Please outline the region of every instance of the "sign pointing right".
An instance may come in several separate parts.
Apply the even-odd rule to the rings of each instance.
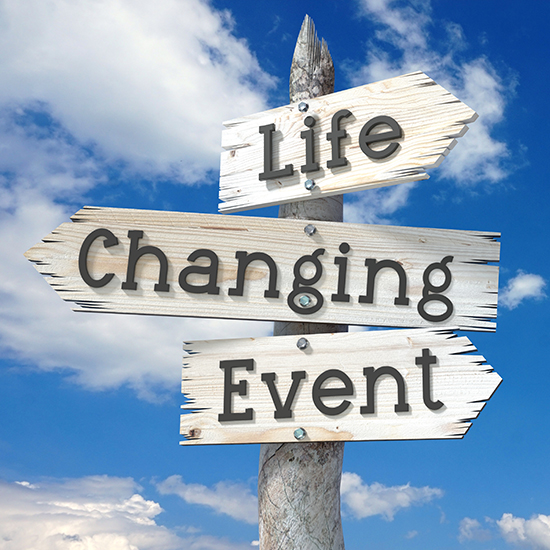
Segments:
[[[192,413],[181,415],[181,432],[185,437],[184,445],[313,441],[349,441],[462,438],[502,380],[482,356],[471,354],[477,350],[467,337],[456,337],[451,329],[414,329],[208,341],[187,343],[183,346],[189,355],[184,358],[182,390],[190,400],[184,409]]]
[[[226,122],[221,145],[227,150],[221,155],[219,212],[236,212],[252,208],[312,199],[320,197],[426,179],[426,169],[437,167],[468,129],[467,124],[476,121],[478,114],[422,72],[406,75],[246,116]]]

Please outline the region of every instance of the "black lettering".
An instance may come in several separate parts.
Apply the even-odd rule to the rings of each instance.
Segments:
[[[272,399],[275,406],[274,419],[293,418],[292,404],[293,405],[296,395],[302,380],[306,379],[306,371],[296,371],[291,373],[292,383],[283,406],[275,383],[277,378],[275,373],[263,373],[260,379],[267,384]]]
[[[348,258],[344,257],[335,257],[334,262],[339,268],[338,272],[337,293],[331,295],[331,301],[336,302],[350,302],[350,295],[346,293],[346,279]],[[344,242],[340,245],[339,249],[342,254],[346,254],[349,252],[350,248],[349,244]]]
[[[147,254],[153,254],[159,261],[160,266],[159,273],[159,282],[154,285],[154,290],[161,292],[168,292],[171,286],[167,283],[168,265],[168,261],[165,254],[159,248],[152,246],[147,246],[139,247],[139,241],[143,236],[143,231],[139,230],[130,230],[127,235],[131,240],[128,260],[126,281],[122,283],[121,288],[125,290],[136,290],[138,285],[135,281],[135,273],[138,260],[143,256]]]
[[[306,158],[306,164],[301,167],[301,172],[304,173],[319,170],[319,165],[314,159],[314,132],[313,127],[315,126],[316,120],[311,116],[307,116],[304,120],[304,124],[310,129],[305,130],[300,133],[300,137],[305,140]]]
[[[191,253],[187,259],[191,262],[195,262],[198,258],[203,257],[209,258],[211,262],[209,266],[189,266],[183,269],[179,276],[179,283],[182,289],[187,292],[197,294],[206,293],[204,294],[219,295],[220,288],[217,285],[217,279],[219,259],[215,252],[207,249],[200,249]],[[201,285],[195,285],[188,282],[187,279],[190,274],[195,274],[208,275],[208,283]]]
[[[445,405],[438,400],[434,402],[431,398],[431,388],[430,365],[437,363],[437,357],[431,354],[429,348],[424,348],[422,351],[422,356],[416,358],[414,362],[422,368],[423,401],[427,408],[431,410],[438,410]]]
[[[406,389],[404,379],[397,369],[390,366],[384,366],[377,369],[370,367],[364,368],[363,372],[367,379],[367,405],[360,408],[360,414],[375,414],[375,386],[376,382],[381,376],[388,375],[393,377],[397,383],[398,397],[398,402],[394,408],[395,412],[409,412],[409,405],[406,401]]]
[[[293,175],[293,165],[291,164],[286,165],[283,169],[277,170],[273,170],[273,133],[275,130],[275,124],[270,124],[259,127],[259,132],[264,135],[264,172],[259,174],[259,180],[262,181],[280,178]]]
[[[340,128],[340,119],[349,117],[352,113],[346,109],[342,109],[334,114],[331,121],[331,132],[327,133],[326,139],[331,142],[332,156],[331,160],[327,161],[327,168],[333,168],[347,165],[349,160],[344,156],[340,156],[340,140],[348,136],[346,130]]]
[[[406,295],[407,287],[407,275],[402,265],[395,261],[391,260],[383,260],[379,262],[375,259],[366,259],[365,264],[368,268],[366,295],[361,295],[358,299],[360,303],[365,303],[372,304],[374,301],[374,297],[375,279],[378,272],[382,269],[387,268],[391,268],[398,274],[399,280],[399,285],[398,296],[394,300],[394,305],[409,305],[409,299]]]
[[[238,261],[238,269],[236,283],[236,287],[228,289],[228,294],[231,296],[243,296],[246,271],[249,264],[254,261],[262,261],[269,267],[269,280],[268,289],[264,291],[264,297],[269,298],[279,298],[279,292],[276,288],[277,284],[277,267],[273,259],[268,254],[261,252],[257,252],[249,254],[245,251],[237,251],[235,256]]]
[[[87,259],[90,247],[95,240],[100,237],[105,237],[103,244],[105,248],[108,248],[119,244],[118,238],[109,230],[101,228],[93,231],[86,237],[82,244],[79,255],[78,263],[80,275],[86,284],[91,287],[96,288],[102,287],[108,284],[114,276],[114,273],[105,274],[101,279],[94,279],[90,274],[87,267]]]
[[[228,360],[220,361],[219,367],[224,371],[224,396],[223,413],[218,415],[219,422],[240,421],[244,421],[253,420],[254,412],[253,408],[248,408],[243,412],[233,412],[232,401],[232,396],[235,392],[240,396],[246,396],[248,391],[248,382],[245,380],[240,380],[237,384],[233,383],[233,369],[238,368],[244,368],[248,371],[254,371],[255,366],[254,359],[244,359],[242,360]]]
[[[432,322],[441,322],[446,320],[452,315],[454,308],[453,304],[449,298],[438,293],[446,291],[449,287],[452,281],[452,274],[446,264],[453,261],[453,256],[447,256],[439,263],[434,263],[429,265],[424,272],[423,277],[424,286],[422,292],[423,297],[419,302],[417,308],[420,315],[425,319]],[[434,315],[426,312],[425,307],[428,303],[433,301],[437,301],[443,303],[446,307],[446,311],[438,315]],[[439,270],[443,272],[445,276],[444,282],[439,286],[434,286],[430,280],[430,275],[435,270]]]
[[[334,407],[330,407],[323,403],[322,399],[325,397],[352,397],[354,394],[354,387],[350,378],[342,371],[336,369],[332,369],[324,372],[316,379],[313,385],[312,392],[313,401],[318,410],[322,413],[329,416],[336,416],[346,411],[352,403],[348,400],[344,400],[338,405]],[[336,388],[323,388],[322,385],[328,378],[337,378],[343,382],[344,386]]]
[[[294,312],[305,315],[313,314],[321,308],[324,302],[324,298],[318,289],[310,286],[318,282],[321,277],[323,272],[323,268],[318,256],[324,254],[325,249],[318,249],[311,255],[307,255],[303,256],[297,260],[294,266],[294,272],[293,291],[288,295],[287,302],[289,306]],[[301,267],[306,263],[312,263],[315,267],[315,274],[310,278],[303,277],[301,273]],[[295,300],[298,295],[303,296],[308,296],[308,299],[313,303],[304,305],[297,304]],[[309,295],[315,296],[315,300],[310,300]]]
[[[359,145],[364,154],[370,158],[376,160],[384,159],[392,155],[400,145],[395,142],[390,143],[384,150],[373,150],[370,146],[375,143],[402,138],[402,130],[398,123],[392,118],[388,116],[379,116],[372,119],[365,124],[361,130],[359,136]],[[377,126],[383,124],[388,126],[392,129],[387,132],[372,134],[369,133]]]

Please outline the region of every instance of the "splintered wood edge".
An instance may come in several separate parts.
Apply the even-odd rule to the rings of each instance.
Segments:
[[[85,206],[71,217],[74,223],[125,225],[129,223],[138,223],[144,227],[153,227],[168,226],[175,230],[196,226],[211,229],[242,230],[243,224],[247,223],[247,230],[262,227],[267,223],[274,223],[279,225],[293,227],[297,224],[302,225],[305,221],[242,217],[237,216],[223,217],[218,214],[198,214],[177,212],[147,211],[132,209]],[[109,300],[104,296],[90,299],[82,289],[71,289],[66,287],[61,276],[56,273],[52,265],[52,259],[45,251],[50,243],[64,243],[63,233],[69,230],[71,223],[65,222],[44,238],[43,243],[39,243],[27,251],[25,255],[64,301],[74,303],[73,310],[79,312],[99,312],[123,314],[224,318],[238,318],[234,315],[221,314],[215,315],[210,312],[204,315],[191,311],[183,315],[172,307],[157,313],[145,307],[141,310],[125,308],[118,302]],[[495,331],[496,324],[490,320],[496,318],[497,311],[496,290],[488,292],[486,304],[478,307],[479,312],[473,316],[472,312],[458,316],[460,326],[462,330]],[[501,234],[496,232],[464,231],[456,230],[457,235],[466,234],[473,238],[494,243],[500,248],[500,244],[497,240]],[[475,254],[463,263],[480,264],[490,264],[498,262],[498,251],[495,247],[495,251],[488,251],[487,255]],[[399,328],[425,327],[430,325],[418,323],[405,323],[397,322],[392,326]],[[369,326],[379,326],[379,322],[372,321],[368,324],[351,320],[350,324]],[[332,222],[315,222],[318,228],[334,226]],[[364,228],[366,224],[347,224],[351,227]],[[277,314],[276,319],[292,321],[291,319]],[[449,236],[453,236],[453,230],[440,230]],[[400,230],[412,229],[422,232],[422,228],[400,228]],[[220,227],[219,217],[227,223]],[[242,318],[252,319],[251,315],[246,315]],[[434,232],[439,230],[427,229]],[[119,307],[119,311],[112,310]]]
[[[343,193],[361,191],[386,187],[403,183],[407,183],[426,180],[430,178],[424,169],[420,168],[410,169],[394,170],[400,175],[382,182],[368,183],[350,186],[343,186],[340,188],[321,191],[309,192],[305,193],[301,191],[294,196],[276,199],[269,201],[258,200],[254,202],[250,201],[250,195],[234,197],[224,199],[218,206],[219,213],[237,213],[242,212],[259,207],[266,207],[287,204],[298,201],[303,201],[339,195]]]
[[[455,439],[463,439],[476,419],[502,383],[502,378],[487,361],[484,356],[477,355],[471,363],[483,368],[481,374],[491,374],[494,380],[495,376],[499,378],[489,395],[485,398],[466,402],[467,405],[480,404],[477,410],[472,411],[472,415],[452,422],[459,433],[452,433],[443,437],[404,438],[388,439],[359,440],[355,441],[409,441]],[[465,356],[473,354],[478,351],[477,347],[471,342],[467,336],[460,336],[456,333],[462,331],[457,326],[447,327],[408,329],[402,329],[398,332],[402,331],[428,334],[432,334],[443,337],[445,341],[460,338],[462,341],[460,350],[449,354],[453,356]],[[211,341],[196,341],[184,342],[182,350],[186,353],[182,367],[182,393],[187,400],[186,404],[179,406],[185,413],[181,417],[194,415],[210,409],[209,407],[192,407],[196,400],[183,390],[183,383],[192,379],[185,378],[185,369],[190,368],[189,364],[186,360],[194,355],[199,355],[204,352],[194,350],[194,346],[201,346]],[[180,433],[186,440],[178,442],[180,446],[188,446],[190,441],[197,441],[201,439],[201,429],[192,429],[188,434]],[[265,441],[243,442],[226,441],[222,442],[205,442],[200,445],[220,445],[245,444],[274,443],[270,440]],[[299,338],[300,334],[290,336],[275,336],[262,338]],[[358,333],[332,333],[344,338]],[[327,441],[339,441],[337,434],[331,434],[335,437]],[[307,443],[311,441],[297,441],[295,443]],[[227,339],[231,341],[244,339]],[[353,442],[343,438],[342,441]],[[310,338],[314,335],[303,335]],[[218,343],[225,340],[217,340]],[[340,436],[345,437],[344,433]]]
[[[228,213],[245,211],[257,207],[265,207],[337,195],[344,193],[384,187],[397,184],[428,179],[427,169],[437,168],[456,144],[456,139],[463,136],[469,130],[467,125],[479,118],[477,113],[420,70],[415,72],[359,87],[376,87],[386,81],[405,82],[400,88],[408,88],[412,90],[434,86],[438,87],[437,105],[448,105],[457,104],[464,113],[458,115],[459,119],[449,119],[449,131],[443,131],[440,140],[450,140],[443,150],[438,152],[434,142],[431,153],[425,153],[426,161],[425,165],[408,168],[390,170],[375,182],[367,182],[357,185],[353,183],[342,184],[338,189],[317,187],[313,193],[303,189],[302,186],[295,186],[284,194],[277,193],[278,197],[270,200],[264,191],[257,195],[247,189],[241,194],[235,190],[243,184],[236,182],[228,183],[225,178],[230,174],[221,174],[218,209],[220,213]],[[233,129],[239,126],[267,116],[271,113],[276,116],[285,109],[289,110],[295,108],[294,104],[289,105],[223,122],[226,129]],[[235,143],[221,145],[228,152],[248,147],[249,143]],[[349,89],[331,95],[335,97],[348,93]]]

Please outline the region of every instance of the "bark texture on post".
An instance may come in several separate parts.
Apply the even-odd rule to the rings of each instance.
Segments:
[[[295,550],[344,550],[340,510],[340,485],[344,446],[342,442],[266,444],[261,445],[258,485],[260,550],[290,549]],[[319,42],[313,22],[306,14],[297,42],[293,58],[290,77],[290,102],[296,102],[334,92],[334,66],[325,41]],[[279,211],[279,217],[297,219],[341,222],[343,218],[343,195],[281,205]],[[347,325],[275,322],[274,335],[306,334],[347,331]]]

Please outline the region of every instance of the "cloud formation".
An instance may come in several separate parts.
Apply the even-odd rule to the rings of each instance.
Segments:
[[[550,549],[550,516],[541,514],[531,517],[533,518],[527,519],[516,517],[509,513],[506,513],[496,522],[500,530],[500,533],[507,542],[522,547],[539,549]]]
[[[271,324],[239,322],[76,314],[46,285],[22,254],[87,202],[86,194],[110,182],[110,170],[122,171],[123,178],[139,172],[141,177],[194,183],[219,167],[220,121],[265,108],[265,93],[273,79],[261,70],[245,41],[233,36],[231,15],[200,0],[160,0],[153,5],[145,0],[114,0],[109,2],[8,0],[0,5],[0,71],[3,77],[0,92],[0,230],[6,236],[0,243],[0,350],[3,356],[46,370],[63,369],[78,383],[93,390],[130,385],[142,398],[155,399],[165,390],[178,392],[183,340],[239,336],[268,335]]]
[[[436,498],[440,498],[444,495],[442,489],[427,487],[413,487],[408,484],[400,486],[394,486],[388,487],[379,483],[365,484],[359,475],[355,473],[346,472],[342,473],[341,493],[341,499],[343,511],[357,519],[361,519],[372,516],[380,515],[390,522],[399,510],[415,505],[425,504]]]
[[[63,220],[65,207],[51,203],[41,195],[32,195],[12,210],[6,209],[0,220],[0,231],[10,236],[0,242],[1,271],[0,292],[2,307],[0,314],[0,348],[5,358],[11,357],[22,363],[31,364],[46,371],[65,370],[73,381],[89,389],[98,390],[129,385],[143,398],[153,401],[167,390],[173,395],[178,392],[183,352],[183,341],[219,337],[266,335],[272,330],[270,323],[242,322],[217,320],[74,313],[47,284],[23,256],[23,252],[38,240],[37,236],[45,236]],[[25,195],[24,187],[17,191]]]
[[[237,544],[230,541],[196,533],[183,537],[157,523],[156,518],[163,510],[157,502],[144,499],[139,492],[143,489],[132,479],[103,476],[91,476],[77,479],[49,479],[37,483],[0,481],[0,536],[1,546],[7,550],[88,550],[211,550],[242,550],[250,548],[250,544]]]
[[[194,483],[189,484],[184,483],[180,475],[174,475],[157,484],[157,488],[160,494],[175,494],[190,504],[198,504],[209,507],[215,511],[229,516],[237,520],[252,524],[258,523],[258,501],[256,496],[252,494],[248,486],[231,482],[219,482],[212,489],[203,485]]]
[[[533,299],[540,300],[546,297],[544,290],[547,282],[539,275],[526,273],[518,269],[518,274],[510,280],[499,296],[499,303],[509,309],[514,309],[522,302],[527,299]]]
[[[265,109],[264,93],[275,81],[261,69],[244,40],[234,37],[230,12],[216,10],[207,2],[200,0],[160,0],[153,5],[146,0],[117,0],[106,2],[29,0],[23,3],[16,0],[2,2],[2,27],[0,31],[0,70],[2,77],[0,104],[11,106],[38,106],[78,141],[92,147],[106,161],[123,161],[130,170],[155,176],[161,173],[184,182],[195,182],[219,164],[220,121]]]
[[[377,31],[369,43],[366,64],[361,67],[353,67],[352,81],[356,85],[377,81],[407,73],[421,70],[481,115],[471,126],[467,136],[463,137],[438,169],[437,174],[461,184],[471,185],[481,182],[497,182],[508,176],[509,170],[506,165],[509,153],[507,145],[493,136],[493,128],[503,119],[506,102],[514,87],[514,80],[509,78],[507,84],[486,57],[468,59],[465,53],[467,46],[461,27],[454,23],[446,23],[434,20],[430,0],[423,0],[412,3],[404,3],[391,0],[361,0],[359,4],[362,14],[377,23]],[[434,43],[431,32],[433,25],[444,26],[447,36],[447,40]]]
[[[459,527],[459,533],[458,538],[460,542],[473,541],[487,541],[491,539],[492,535],[490,530],[482,527],[481,523],[476,519],[466,517],[461,520]]]
[[[353,200],[348,200],[344,201],[344,222],[351,223],[386,224],[391,221],[391,215],[395,213],[398,209],[406,205],[411,191],[417,185],[416,181],[411,183],[401,184],[386,188],[380,188],[368,190],[368,193],[357,193]]]
[[[341,500],[343,513],[356,519],[362,519],[373,516],[381,516],[390,522],[399,510],[415,505],[421,505],[443,496],[443,491],[437,488],[423,487],[419,488],[408,485],[386,487],[379,483],[365,484],[358,474],[345,471],[342,475],[341,490]],[[219,482],[211,488],[196,483],[185,483],[179,475],[174,475],[155,485],[160,494],[172,494],[177,495],[189,504],[198,504],[209,507],[216,512],[250,524],[256,524],[258,519],[258,500],[247,485],[230,482]],[[416,536],[417,532],[410,532],[409,538]]]
[[[44,482],[37,484],[0,482],[0,539],[6,542],[6,548],[21,550],[28,548],[47,550],[54,548],[61,550],[100,549],[107,548],[115,550],[153,549],[168,550],[181,548],[181,539],[156,523],[154,519],[163,509],[155,502],[146,500],[137,493],[139,487],[132,479],[95,476],[86,478]]]

